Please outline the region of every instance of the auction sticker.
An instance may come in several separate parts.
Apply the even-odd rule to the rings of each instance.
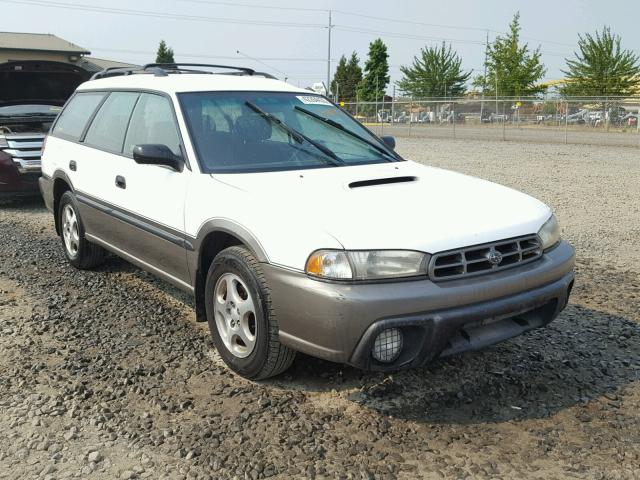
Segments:
[[[310,95],[308,96],[296,96],[296,98],[305,104],[306,104],[332,105],[331,104],[326,98],[319,96],[314,96]]]

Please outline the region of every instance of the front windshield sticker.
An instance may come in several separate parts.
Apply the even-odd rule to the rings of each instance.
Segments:
[[[319,96],[297,96],[295,97],[299,100],[304,104],[311,105],[309,104],[329,105],[333,105],[326,98]]]

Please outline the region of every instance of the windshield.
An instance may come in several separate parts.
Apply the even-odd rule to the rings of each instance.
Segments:
[[[321,96],[312,94],[269,92],[199,92],[178,94],[203,173],[232,173],[270,171],[342,166],[397,161],[398,157],[365,128],[340,109]]]
[[[51,116],[56,116],[61,111],[62,107],[50,105],[28,104],[22,104],[18,105],[12,105],[0,106],[0,116],[32,116],[36,115]]]

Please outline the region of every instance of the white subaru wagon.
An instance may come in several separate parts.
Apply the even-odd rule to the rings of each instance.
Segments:
[[[324,97],[246,68],[197,65],[151,65],[135,70],[105,70],[77,88],[52,127],[43,151],[40,187],[69,263],[80,269],[95,267],[108,250],[194,295],[198,321],[207,321],[220,356],[232,370],[249,379],[263,379],[289,368],[297,351],[364,369],[385,371],[420,366],[435,358],[482,348],[551,322],[565,307],[574,281],[574,249],[560,238],[558,222],[546,205],[522,193],[487,181],[405,160],[394,151],[394,139],[378,137]]]

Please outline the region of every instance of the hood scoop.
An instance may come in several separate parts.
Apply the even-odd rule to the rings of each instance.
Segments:
[[[418,178],[414,176],[400,176],[396,177],[382,178],[376,179],[364,180],[352,182],[348,185],[350,189],[365,187],[390,184],[403,183],[414,182],[418,180]]]

